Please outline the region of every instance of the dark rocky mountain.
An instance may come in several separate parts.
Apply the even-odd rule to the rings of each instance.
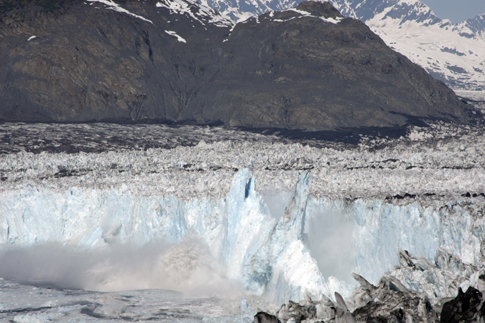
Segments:
[[[449,20],[438,18],[427,5],[417,0],[329,0],[343,16],[359,19],[367,25],[391,47],[422,67],[434,77],[442,81],[455,90],[480,91],[485,90],[484,63],[479,53],[485,52],[485,15],[480,15],[457,24],[452,24]],[[236,20],[245,19],[252,15],[260,15],[271,10],[284,10],[297,6],[302,0],[201,0],[201,2]]]
[[[409,117],[432,118],[463,122],[468,121],[467,105],[460,101],[451,90],[402,55],[393,51],[361,21],[341,16],[329,3],[303,2],[296,9],[267,13],[234,25],[215,11],[197,3],[183,0],[135,1],[90,0],[83,2],[65,0],[47,7],[41,3],[31,3],[21,7],[3,6],[0,29],[0,119],[10,121],[79,122],[98,120],[122,122],[154,121],[206,124],[222,123],[226,125],[258,128],[269,127],[312,131],[375,126],[380,127],[404,125]]]

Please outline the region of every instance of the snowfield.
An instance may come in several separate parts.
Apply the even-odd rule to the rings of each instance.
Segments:
[[[485,49],[485,44],[483,19],[484,13],[477,12],[477,15],[457,24],[452,24],[450,20],[438,18],[426,4],[416,0],[367,1],[353,0],[333,0],[332,2],[344,16],[360,19],[385,41],[387,45],[407,57],[412,61],[422,67],[434,77],[443,81],[450,87],[456,90],[484,90],[485,82],[483,71],[485,64],[482,53]]]

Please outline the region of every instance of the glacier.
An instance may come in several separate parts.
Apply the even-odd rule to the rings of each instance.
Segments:
[[[153,296],[163,290],[175,290],[189,295],[245,298],[248,304],[240,308],[269,308],[258,299],[278,304],[308,299],[319,300],[324,294],[331,298],[336,290],[346,297],[350,308],[358,306],[359,288],[351,273],[356,273],[376,285],[381,277],[395,277],[408,289],[427,294],[433,306],[443,297],[454,297],[459,287],[477,286],[478,275],[484,270],[485,246],[483,242],[485,198],[485,138],[481,125],[447,125],[438,121],[426,127],[413,126],[400,138],[362,137],[359,144],[354,146],[313,140],[300,141],[221,128],[90,124],[86,125],[0,124],[1,133],[15,133],[0,140],[0,282],[10,291],[0,297],[0,307],[14,308],[15,302],[2,296],[15,295],[16,285],[30,295],[27,287],[10,281],[93,291],[91,308],[94,313],[97,295],[121,295],[128,290],[150,289]],[[123,132],[126,142],[111,146],[96,139],[99,132],[105,137]],[[62,144],[74,132],[78,138],[79,150],[64,152]],[[44,139],[46,146],[40,150],[29,143],[32,137]],[[147,147],[132,148],[141,136],[145,138]],[[39,307],[45,299],[39,295]],[[88,146],[90,153],[82,152]]]
[[[301,240],[303,224],[308,196],[308,173],[302,174],[287,214],[278,221],[269,215],[268,209],[261,197],[255,190],[255,178],[249,176],[249,169],[244,169],[235,175],[227,198],[217,200],[201,199],[183,200],[169,196],[144,197],[132,195],[127,188],[115,189],[105,191],[72,189],[62,193],[31,187],[15,192],[9,191],[2,194],[0,243],[4,246],[30,246],[53,242],[76,246],[87,251],[107,247],[113,244],[125,244],[142,245],[154,241],[163,241],[178,245],[191,233],[204,242],[212,253],[225,267],[227,277],[243,282],[244,286],[258,294],[272,293],[277,296],[284,295],[282,301],[301,298],[303,292],[311,292],[316,295],[324,287],[324,281],[310,254]],[[288,267],[292,262],[294,267]]]
[[[460,258],[465,263],[478,266],[481,262],[481,243],[484,234],[485,224],[481,216],[481,202],[475,204],[464,198],[450,202],[434,201],[423,205],[417,201],[410,203],[394,203],[381,199],[345,199],[310,196],[309,191],[311,172],[301,171],[292,198],[282,198],[280,203],[287,203],[284,214],[274,215],[256,187],[257,178],[248,168],[235,172],[227,196],[219,198],[194,198],[188,199],[167,195],[145,195],[133,193],[126,184],[108,189],[73,187],[63,191],[52,187],[27,184],[14,190],[5,190],[0,193],[0,245],[3,250],[44,245],[55,242],[85,253],[130,245],[141,246],[153,243],[180,245],[188,238],[194,237],[208,248],[210,256],[220,263],[222,275],[239,282],[248,290],[279,304],[292,300],[299,301],[308,295],[317,300],[322,292],[331,297],[336,290],[348,298],[356,284],[349,278],[352,271],[375,283],[386,272],[399,264],[399,249],[405,249],[415,256],[433,259],[438,250],[444,249]],[[439,294],[430,297],[452,296]],[[103,290],[103,284],[94,287]]]

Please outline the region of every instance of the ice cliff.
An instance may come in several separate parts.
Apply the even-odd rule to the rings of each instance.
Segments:
[[[321,293],[332,295],[337,290],[348,297],[356,283],[349,278],[354,271],[375,284],[385,271],[400,263],[399,249],[405,249],[417,257],[434,258],[437,251],[444,250],[460,258],[463,263],[478,267],[481,262],[481,243],[485,230],[485,224],[482,218],[483,204],[478,198],[447,201],[434,200],[422,205],[418,200],[410,203],[396,203],[383,199],[314,197],[309,194],[310,172],[301,172],[290,200],[282,198],[276,202],[286,205],[284,214],[271,214],[270,205],[256,187],[257,178],[246,168],[235,173],[227,195],[219,198],[201,197],[183,198],[172,195],[135,194],[125,184],[108,188],[87,188],[81,186],[63,190],[47,185],[34,185],[27,183],[14,189],[0,191],[0,244],[2,249],[40,245],[55,242],[88,252],[110,248],[117,245],[144,245],[163,241],[177,246],[190,236],[198,239],[221,264],[223,275],[240,282],[249,290],[268,297],[276,303],[303,299],[306,293],[316,298]],[[433,282],[437,294],[429,297],[452,296],[441,286],[447,282],[438,280]]]
[[[3,192],[1,210],[1,226],[0,241],[1,245],[28,246],[56,241],[69,245],[76,245],[85,250],[103,249],[114,243],[142,245],[154,241],[163,241],[175,244],[181,243],[187,235],[191,234],[202,240],[209,247],[211,254],[223,263],[227,277],[241,281],[250,290],[260,294],[284,295],[285,299],[300,299],[305,291],[315,294],[324,289],[324,280],[308,250],[301,239],[308,195],[308,173],[303,173],[300,177],[297,188],[285,215],[278,222],[270,216],[266,205],[255,189],[255,178],[249,176],[249,170],[245,169],[235,174],[229,194],[221,200],[198,199],[184,200],[168,196],[145,197],[132,195],[126,187],[104,191],[73,189],[64,192],[28,187],[23,190]]]

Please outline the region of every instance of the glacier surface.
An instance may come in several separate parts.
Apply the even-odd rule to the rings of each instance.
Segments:
[[[156,196],[146,197],[133,195],[125,188],[102,191],[94,189],[89,190],[71,189],[65,192],[54,192],[48,189],[28,187],[24,190],[2,192],[0,243],[4,246],[30,246],[56,242],[88,251],[108,247],[115,244],[140,246],[155,241],[162,241],[179,245],[191,233],[208,245],[211,254],[222,263],[229,278],[243,282],[244,286],[260,295],[272,293],[276,297],[284,297],[281,302],[291,299],[301,299],[305,291],[316,295],[324,288],[324,281],[313,259],[301,239],[308,195],[308,173],[302,174],[286,214],[278,222],[270,216],[266,205],[255,189],[255,178],[249,176],[249,169],[237,172],[232,182],[231,189],[226,198],[217,200],[203,199],[182,200],[171,196]]]
[[[62,135],[45,125],[2,124],[0,128],[22,134],[8,143],[9,152],[0,156],[0,277],[22,281],[49,282],[79,288],[105,291],[145,288],[165,288],[194,293],[206,290],[250,292],[280,304],[289,300],[302,300],[307,294],[318,300],[321,292],[331,297],[335,290],[348,297],[356,284],[350,276],[353,271],[375,284],[384,273],[398,277],[408,288],[427,293],[431,299],[455,295],[457,286],[475,285],[477,273],[483,269],[483,211],[485,206],[484,137],[481,127],[435,124],[427,128],[414,127],[399,139],[363,138],[358,146],[301,144],[297,142],[283,142],[275,136],[240,134],[219,128],[169,127],[156,125],[107,127],[103,125],[59,125],[67,136],[75,130],[88,135],[101,130],[104,137],[123,132],[131,145],[141,130],[167,149],[118,149],[89,153],[24,153],[33,131],[56,147],[63,142]],[[414,267],[404,262],[400,250],[406,250],[416,257]],[[174,137],[199,144],[189,147],[170,141]],[[94,142],[88,142],[90,148],[97,149]]]

